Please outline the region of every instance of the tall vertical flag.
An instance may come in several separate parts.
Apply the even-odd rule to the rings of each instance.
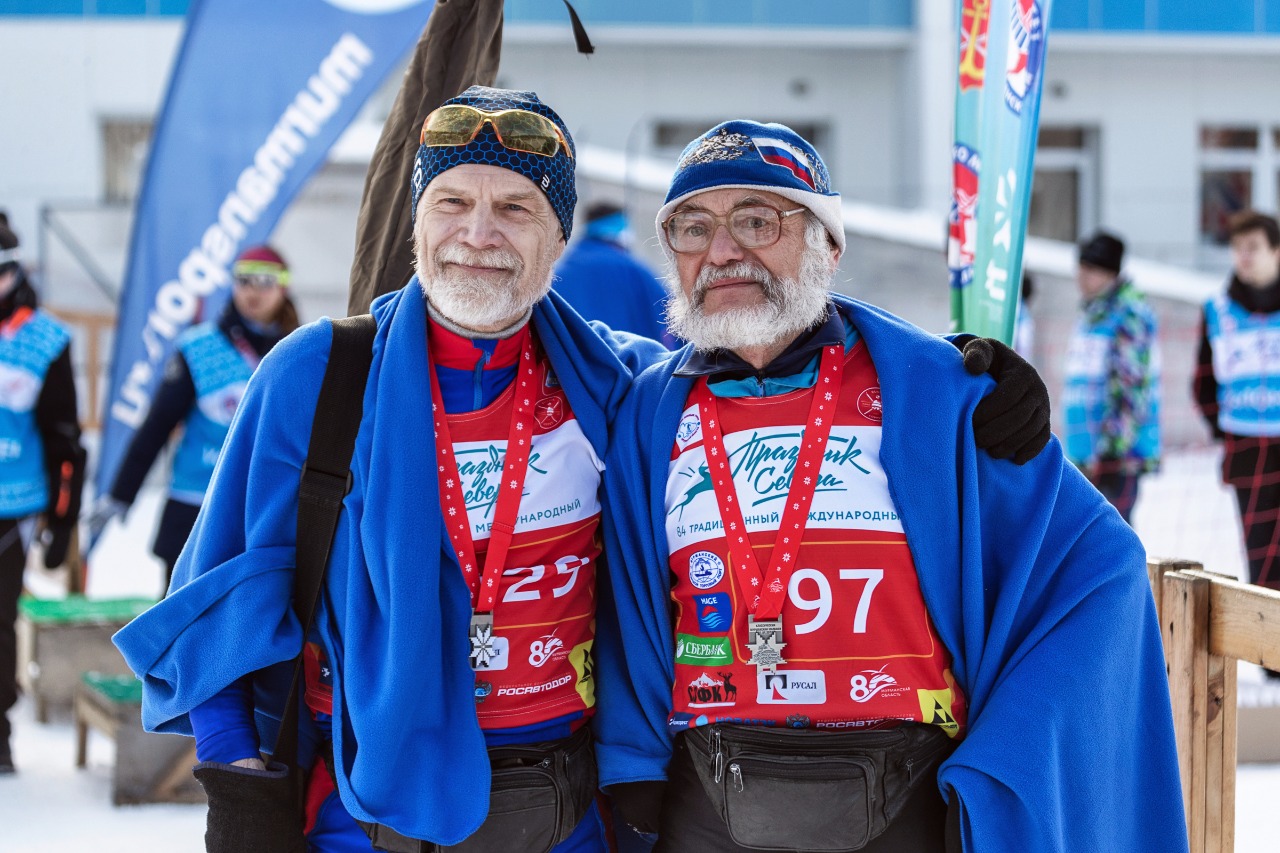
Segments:
[[[177,335],[195,319],[202,303],[215,306],[226,299],[231,262],[242,249],[266,239],[286,207],[372,92],[417,41],[435,3],[424,0],[193,0],[154,136],[136,211],[121,299],[96,485],[100,494],[109,489],[133,433],[145,417]]]
[[[953,190],[949,217],[948,260],[951,287],[952,330],[999,338],[1006,343],[1012,343],[1021,281],[1022,253],[1029,210],[1051,0],[959,0],[959,52],[953,156]],[[988,57],[1006,59],[988,68]]]

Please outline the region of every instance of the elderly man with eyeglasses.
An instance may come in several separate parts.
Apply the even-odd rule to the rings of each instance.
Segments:
[[[604,827],[594,803],[597,785],[590,736],[598,661],[623,655],[621,644],[597,644],[595,619],[601,550],[601,482],[610,424],[638,371],[667,355],[659,344],[586,323],[551,289],[551,271],[573,229],[574,147],[561,119],[532,93],[473,87],[426,117],[412,182],[417,277],[373,304],[377,331],[351,473],[306,658],[306,722],[316,746],[307,793],[306,844],[315,851],[383,849],[402,851],[605,851]],[[146,684],[143,712],[147,728],[195,735],[202,771],[239,772],[244,791],[265,771],[251,713],[276,710],[254,697],[252,673],[292,659],[303,637],[290,605],[300,476],[332,333],[329,321],[301,328],[266,358],[249,386],[196,530],[179,561],[170,597],[122,631],[116,640]],[[210,793],[209,848],[287,850],[270,818],[253,818],[249,795],[215,804]],[[1014,371],[1004,386],[1025,397],[1028,377]],[[1037,412],[1015,411],[1013,420],[1038,432]]]
[[[986,385],[968,381],[954,348],[891,315],[828,289],[845,245],[840,201],[813,146],[783,125],[731,120],[685,148],[657,222],[670,263],[668,317],[688,347],[640,375],[615,423],[605,474],[607,587],[597,618],[600,644],[625,643],[626,656],[600,658],[596,736],[600,778],[627,826],[658,833],[657,850],[708,853],[772,850],[896,853],[1187,850],[1164,660],[1140,542],[1120,517],[1064,458],[1057,441],[1022,467],[974,451],[973,413]]]

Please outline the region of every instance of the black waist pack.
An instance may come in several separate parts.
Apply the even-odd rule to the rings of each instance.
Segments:
[[[840,853],[859,850],[887,828],[918,788],[935,783],[936,769],[951,748],[950,738],[937,726],[908,723],[891,730],[847,733],[719,725],[690,729],[685,736],[697,773],[712,803],[717,807],[735,844],[755,850],[801,850]]]
[[[597,789],[597,772],[589,727],[583,726],[567,739],[517,746],[492,747],[488,750],[492,775],[489,813],[481,827],[460,844],[449,846],[408,838],[383,825],[361,822],[375,849],[398,853],[545,853],[570,836],[590,808]]]

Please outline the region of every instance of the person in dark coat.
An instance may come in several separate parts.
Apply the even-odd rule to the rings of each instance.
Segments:
[[[17,701],[16,617],[26,563],[26,547],[35,529],[35,516],[44,514],[44,564],[53,568],[64,562],[79,511],[85,456],[80,440],[76,392],[70,351],[71,331],[37,305],[36,295],[20,262],[19,241],[0,212],[0,495],[0,774],[14,773],[7,712]]]

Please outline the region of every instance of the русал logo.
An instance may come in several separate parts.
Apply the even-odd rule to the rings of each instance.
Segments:
[[[789,670],[773,672],[761,672],[757,674],[757,701],[761,704],[824,704],[826,700],[825,687],[825,673],[820,670]]]

